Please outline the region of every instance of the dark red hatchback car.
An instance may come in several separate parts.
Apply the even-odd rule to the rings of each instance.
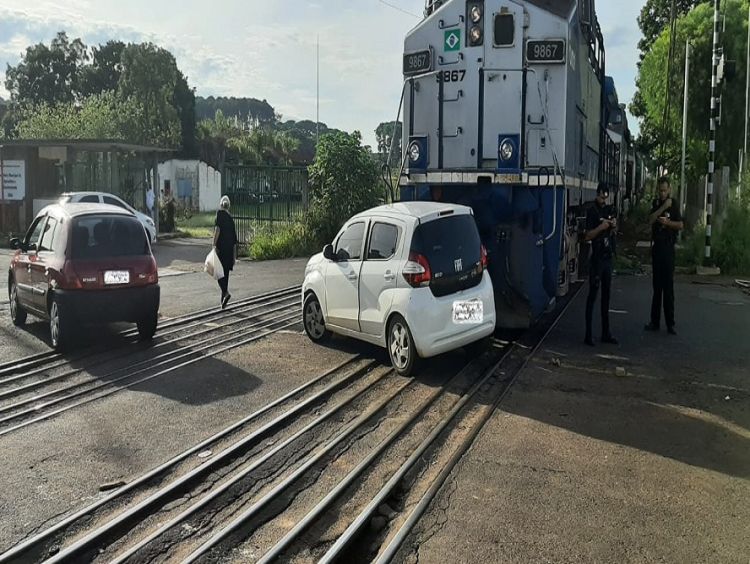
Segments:
[[[151,339],[156,331],[160,298],[157,267],[144,228],[135,216],[120,208],[103,204],[58,204],[46,207],[36,217],[23,240],[13,239],[10,244],[16,250],[8,274],[8,287],[12,320],[17,327],[23,325],[29,313],[49,321],[52,346],[58,351],[68,347],[79,324],[119,322],[136,322],[141,340]]]

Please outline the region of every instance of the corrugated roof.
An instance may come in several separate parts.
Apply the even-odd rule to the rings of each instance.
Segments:
[[[174,149],[130,143],[121,140],[103,139],[14,139],[0,142],[0,147],[67,147],[74,148],[85,151],[93,151],[102,152],[106,151],[167,153],[176,151]]]

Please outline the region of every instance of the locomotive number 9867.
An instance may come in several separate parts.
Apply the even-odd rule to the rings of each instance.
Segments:
[[[403,58],[403,74],[407,76],[431,71],[432,64],[432,54],[430,50],[421,51],[405,54]]]
[[[564,63],[565,59],[565,41],[561,40],[546,40],[542,41],[528,41],[526,47],[526,58],[528,62],[560,63]]]

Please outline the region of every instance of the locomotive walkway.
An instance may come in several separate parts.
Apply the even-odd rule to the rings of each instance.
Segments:
[[[750,296],[735,288],[716,285],[712,279],[680,278],[676,283],[677,337],[643,332],[650,306],[651,286],[649,277],[617,277],[613,284],[611,324],[620,346],[583,346],[583,322],[587,288],[583,288],[462,461],[456,466],[396,561],[421,562],[475,562],[748,562],[750,543]]]

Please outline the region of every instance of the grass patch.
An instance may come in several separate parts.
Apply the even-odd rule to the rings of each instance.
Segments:
[[[176,231],[182,234],[186,237],[195,238],[212,238],[214,233],[213,227],[192,227],[177,225],[176,227]]]
[[[249,256],[255,260],[268,260],[310,256],[319,250],[302,223],[299,222],[283,228],[275,227],[258,228],[248,250]]]
[[[198,238],[209,238],[213,237],[216,212],[204,212],[194,215],[188,219],[177,217],[175,219],[175,231],[182,233],[187,237]]]

